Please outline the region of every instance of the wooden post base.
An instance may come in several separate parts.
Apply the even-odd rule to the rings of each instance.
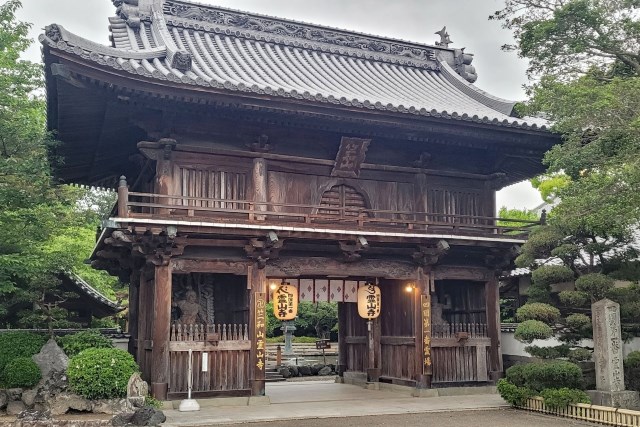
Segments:
[[[416,379],[416,388],[421,389],[429,389],[431,388],[431,384],[432,376],[430,375],[418,375]]]
[[[260,379],[258,380],[252,380],[251,389],[251,395],[254,396],[264,396],[265,394],[265,381],[264,379]]]
[[[378,382],[381,375],[381,369],[379,368],[375,368],[371,369],[367,369],[367,381],[370,382]]]
[[[344,372],[347,370],[347,366],[342,364],[338,364],[337,366],[336,364],[336,372],[339,376],[343,376]]]
[[[153,383],[152,381],[151,386],[151,395],[158,400],[163,401],[167,400],[168,392],[168,383]]]

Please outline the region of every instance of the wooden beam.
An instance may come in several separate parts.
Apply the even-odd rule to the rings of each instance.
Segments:
[[[499,295],[498,282],[495,275],[487,281],[485,285],[486,303],[487,331],[492,343],[489,350],[490,360],[490,365],[488,368],[490,375],[490,380],[497,381],[502,375],[503,368],[501,351],[500,336],[500,316]]]
[[[129,285],[129,301],[128,314],[127,331],[130,335],[130,338],[128,346],[128,351],[135,357],[137,353],[138,328],[139,318],[139,295],[141,275],[140,270],[133,270],[130,276]]]
[[[254,396],[261,396],[265,395],[266,359],[265,353],[266,349],[266,301],[267,281],[264,269],[258,269],[257,265],[250,265],[247,270],[247,274],[248,286],[250,290],[250,322],[249,327],[251,343],[250,362],[249,366],[250,374],[251,394]]]
[[[253,200],[255,203],[255,210],[259,212],[267,211],[267,207],[266,203],[268,200],[267,177],[267,161],[263,158],[254,158],[253,161],[252,177],[253,181]],[[265,217],[259,214],[255,219],[261,221],[265,219]]]
[[[171,312],[172,274],[171,265],[159,265],[155,267],[155,283],[154,322],[152,336],[153,343],[152,352],[151,390],[153,395],[156,399],[163,400],[167,399],[169,375],[170,366],[169,359],[169,343]]]
[[[248,267],[250,263],[239,259],[237,260],[218,260],[196,259],[175,258],[171,259],[172,271],[177,274],[192,273],[192,272],[207,273],[212,273],[246,275]]]
[[[347,369],[347,347],[346,342],[347,320],[347,310],[346,303],[342,302],[338,302],[338,361],[336,369],[337,372],[341,377]]]

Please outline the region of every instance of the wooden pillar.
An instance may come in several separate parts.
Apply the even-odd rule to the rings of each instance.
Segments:
[[[149,271],[144,266],[140,272],[138,296],[138,325],[136,351],[136,360],[142,371],[144,380],[150,382],[150,378],[147,374],[148,368],[146,365],[146,354],[147,348],[151,342],[149,333],[151,329],[151,325],[153,313],[153,282],[149,280],[151,276]]]
[[[252,177],[253,181],[253,199],[256,212],[264,212],[268,209],[266,203],[268,199],[267,176],[267,161],[263,158],[255,158],[253,161]],[[261,221],[265,220],[265,215],[257,215],[254,219]]]
[[[491,342],[491,346],[489,350],[490,359],[489,374],[489,380],[496,381],[502,377],[503,366],[502,361],[500,338],[500,316],[498,283],[494,272],[491,272],[492,278],[485,283],[487,325],[488,333]]]
[[[347,316],[348,316],[346,303],[342,302],[338,302],[338,363],[336,369],[337,372],[341,377],[347,369],[347,348],[346,344],[347,326]]]
[[[416,289],[414,293],[414,323],[415,345],[415,366],[416,370],[414,376],[417,388],[430,388],[432,376],[431,335],[431,327],[432,323],[431,314],[431,273],[424,271],[423,267],[418,267],[416,275]]]
[[[173,163],[171,159],[171,153],[177,144],[176,140],[164,138],[159,141],[160,146],[162,150],[157,157],[156,170],[155,190],[158,195],[169,195],[173,194]],[[173,204],[174,200],[160,197],[162,198],[158,198],[158,203],[166,205]],[[169,213],[169,208],[159,208],[156,213],[160,215],[165,215]]]
[[[418,173],[415,177],[414,193],[416,202],[416,207],[415,211],[421,213],[428,213],[427,176],[423,173]],[[414,219],[419,220],[429,221],[431,218],[426,215],[421,215]]]
[[[151,389],[153,395],[156,399],[163,400],[167,400],[169,372],[170,368],[169,361],[169,343],[171,311],[172,271],[170,263],[166,265],[157,265],[155,268],[155,298],[153,306],[153,310],[154,316],[152,338],[153,342],[152,347],[152,356]]]
[[[265,393],[265,376],[266,368],[265,343],[266,335],[265,331],[266,323],[266,312],[264,306],[266,302],[267,283],[265,270],[254,265],[248,267],[248,272],[247,277],[250,290],[250,322],[249,327],[251,344],[249,371],[252,396],[263,396]]]
[[[139,270],[135,270],[130,274],[129,287],[129,298],[128,317],[127,332],[130,334],[130,338],[128,347],[128,351],[135,357],[137,353],[138,341],[139,306],[139,295],[141,271]]]

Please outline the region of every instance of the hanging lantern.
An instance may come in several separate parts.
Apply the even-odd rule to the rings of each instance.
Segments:
[[[359,288],[357,293],[358,305],[358,312],[361,317],[370,320],[377,318],[380,314],[381,308],[381,292],[379,287],[371,283],[367,283],[367,284]]]
[[[274,315],[278,320],[286,321],[296,319],[298,308],[298,289],[286,282],[277,285],[272,295]]]

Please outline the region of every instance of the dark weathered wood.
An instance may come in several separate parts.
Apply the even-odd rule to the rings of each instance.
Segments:
[[[127,202],[129,199],[127,182],[125,177],[121,175],[119,182],[118,189],[118,193],[117,211],[118,217],[122,218],[126,218],[128,215],[128,209]]]
[[[171,267],[168,265],[160,265],[155,267],[155,277],[154,318],[154,324],[152,336],[153,343],[152,354],[152,362],[151,389],[153,394],[158,400],[166,400],[168,390],[170,366],[169,355],[169,342],[171,310],[171,296],[172,276]]]
[[[266,336],[266,310],[265,312],[267,285],[266,275],[264,269],[259,269],[256,264],[248,267],[248,286],[250,286],[250,299],[251,303],[250,318],[250,333],[252,344],[249,366],[251,388],[253,396],[260,396],[265,394],[266,360],[265,354],[266,348],[265,342]]]
[[[338,361],[337,365],[336,370],[339,375],[342,375],[347,368],[347,308],[344,306],[349,303],[340,302],[336,305],[338,305]]]
[[[137,353],[137,348],[139,320],[139,295],[141,276],[140,270],[133,270],[130,276],[129,285],[129,307],[128,314],[127,331],[130,335],[128,350],[134,357]]]
[[[502,372],[502,359],[500,341],[500,315],[499,296],[498,283],[495,276],[486,282],[485,292],[486,296],[487,328],[491,344],[489,354],[490,365],[488,368],[493,378],[499,378]]]
[[[268,200],[267,170],[267,161],[263,158],[253,158],[252,182],[253,186],[253,198],[255,210],[259,212],[263,212],[268,210],[268,207],[266,203]],[[261,221],[265,219],[261,214],[254,219]]]

